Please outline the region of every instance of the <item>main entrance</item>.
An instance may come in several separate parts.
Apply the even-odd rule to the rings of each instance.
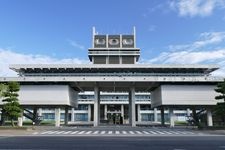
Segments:
[[[128,121],[128,105],[120,104],[103,104],[105,105],[101,105],[100,109],[101,115],[100,123],[102,124],[115,125],[121,125],[130,123]]]

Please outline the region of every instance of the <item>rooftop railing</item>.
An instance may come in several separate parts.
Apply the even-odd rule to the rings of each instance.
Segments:
[[[134,73],[129,72],[127,73],[24,73],[20,75],[23,76],[209,76],[208,74],[200,73],[138,73],[134,72]]]

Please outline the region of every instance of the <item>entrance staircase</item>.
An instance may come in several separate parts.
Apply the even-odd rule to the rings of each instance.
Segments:
[[[27,118],[31,120],[35,125],[39,125],[43,119],[43,116],[38,116],[37,113],[34,113],[27,109],[24,109],[24,111],[23,115]]]

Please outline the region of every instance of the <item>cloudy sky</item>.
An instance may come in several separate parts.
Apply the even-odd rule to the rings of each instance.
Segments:
[[[101,0],[0,0],[0,76],[13,76],[17,75],[8,69],[8,64],[23,64],[74,63],[78,64],[85,63],[89,63],[87,55],[87,49],[91,47],[92,27],[95,26],[98,32],[104,34],[122,34],[131,33],[134,25],[137,31],[137,47],[141,48],[141,56],[140,63],[161,64],[218,64],[222,68],[214,73],[216,75],[225,76],[225,0],[115,0],[111,1]]]

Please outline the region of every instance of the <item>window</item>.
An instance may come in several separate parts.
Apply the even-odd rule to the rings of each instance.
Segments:
[[[74,118],[75,116],[74,120],[77,121],[88,121],[88,114],[86,113],[77,113],[79,114],[75,114],[75,115]]]

